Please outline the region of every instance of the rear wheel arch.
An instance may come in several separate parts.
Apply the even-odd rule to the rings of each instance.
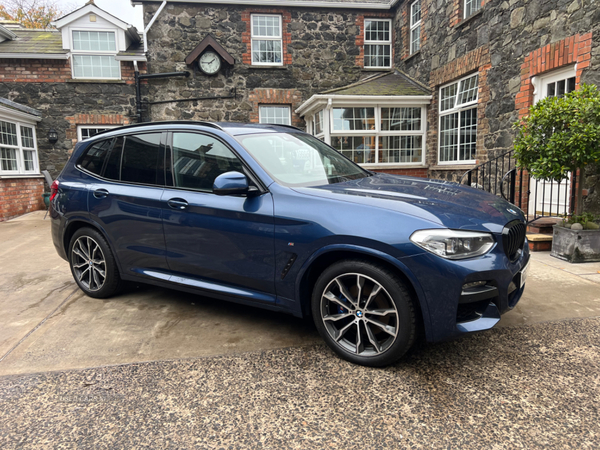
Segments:
[[[63,238],[63,246],[65,253],[68,257],[69,246],[73,236],[79,229],[84,228],[89,228],[94,230],[101,234],[110,246],[110,242],[103,230],[99,227],[92,223],[82,220],[77,220],[68,224],[65,230]]]
[[[311,300],[314,287],[321,273],[328,267],[340,261],[349,259],[356,260],[362,260],[369,263],[381,266],[397,275],[404,284],[410,295],[413,300],[418,328],[420,331],[427,331],[425,324],[426,319],[424,313],[421,303],[421,295],[418,294],[417,288],[411,279],[402,269],[385,258],[371,253],[366,249],[363,251],[357,250],[352,250],[332,249],[321,254],[314,259],[305,270],[301,277],[298,290],[303,316],[308,317],[312,315],[311,308]]]

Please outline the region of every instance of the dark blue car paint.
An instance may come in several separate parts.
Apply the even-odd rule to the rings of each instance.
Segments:
[[[226,131],[195,124],[154,125],[104,133],[103,137],[142,131],[192,129],[213,135],[224,141],[244,160],[253,176],[258,179],[262,193],[255,196],[223,196],[166,187],[141,187],[133,184],[102,180],[75,167],[75,161],[93,139],[78,145],[59,179],[59,193],[52,202],[53,240],[59,254],[66,259],[64,234],[72,223],[85,223],[96,227],[103,233],[116,255],[122,277],[195,292],[201,292],[220,298],[302,316],[306,314],[308,298],[301,298],[301,284],[312,264],[320,257],[331,252],[350,252],[375,258],[393,265],[411,285],[419,303],[427,340],[436,341],[492,326],[500,314],[515,306],[522,294],[522,288],[515,293],[508,305],[507,287],[529,259],[527,242],[518,260],[511,262],[503,251],[501,231],[507,223],[524,217],[516,207],[493,195],[453,183],[381,174],[356,180],[313,188],[290,188],[276,184],[232,136],[251,133],[290,132],[288,128],[221,124]],[[447,260],[424,251],[408,239],[414,230],[448,228],[492,232],[497,242],[491,252],[481,257],[457,261]],[[464,282],[494,279],[500,295],[496,305],[492,305],[480,320],[467,326],[456,326],[457,303]],[[176,210],[166,203],[171,199],[182,199],[190,205],[184,210]],[[110,193],[103,199],[95,199],[93,192],[103,188]],[[296,259],[282,278],[282,273],[294,254]]]

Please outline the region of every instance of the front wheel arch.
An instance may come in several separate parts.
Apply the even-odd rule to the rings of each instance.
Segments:
[[[314,287],[319,276],[326,268],[344,259],[359,259],[383,266],[399,277],[405,285],[414,301],[419,332],[423,332],[427,338],[430,334],[429,319],[429,314],[423,291],[420,285],[408,268],[395,258],[382,252],[373,252],[366,248],[358,247],[352,249],[335,247],[323,247],[317,254],[311,257],[305,267],[301,271],[298,277],[297,288],[297,298],[299,299],[304,317],[312,317],[311,300]]]

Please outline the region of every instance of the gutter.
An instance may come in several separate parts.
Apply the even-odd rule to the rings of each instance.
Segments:
[[[57,54],[29,53],[0,53],[0,58],[5,59],[41,59],[64,60],[68,60],[68,54],[66,53]]]
[[[398,0],[388,3],[371,3],[347,2],[343,1],[335,2],[318,1],[312,0],[296,1],[292,2],[284,0],[207,0],[169,0],[173,3],[192,3],[196,4],[201,3],[210,4],[243,5],[270,7],[276,6],[281,7],[307,7],[312,8],[341,9],[359,9],[382,10],[390,10],[393,4],[395,4]],[[150,1],[140,0],[132,0],[131,5],[142,5],[145,3],[150,3]]]

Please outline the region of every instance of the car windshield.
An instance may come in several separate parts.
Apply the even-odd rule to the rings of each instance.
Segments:
[[[371,174],[346,158],[341,154],[318,139],[306,134],[294,133],[266,133],[236,136],[237,141],[241,143],[251,155],[272,178],[280,184],[287,186],[317,186],[342,182],[370,176]]]

